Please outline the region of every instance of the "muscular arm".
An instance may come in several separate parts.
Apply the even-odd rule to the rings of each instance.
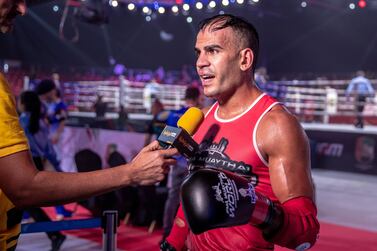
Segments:
[[[313,199],[313,187],[310,170],[310,153],[308,139],[303,129],[295,117],[281,107],[276,107],[267,113],[261,121],[257,131],[257,140],[258,146],[267,161],[268,161],[272,188],[275,194],[281,203],[297,197],[305,196]]]
[[[35,168],[30,155],[28,151],[23,151],[0,158],[0,187],[12,202],[19,207],[43,206],[66,203],[99,194],[131,184],[150,184],[163,179],[164,175],[164,169],[170,165],[174,164],[174,160],[168,157],[176,154],[176,150],[172,149],[164,150],[158,150],[158,142],[155,141],[145,148],[128,164],[113,168],[98,171],[83,173],[62,173],[39,171]]]

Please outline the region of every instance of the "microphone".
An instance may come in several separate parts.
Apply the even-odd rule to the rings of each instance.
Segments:
[[[191,137],[196,131],[198,129],[204,118],[204,115],[200,109],[195,107],[191,107],[184,113],[178,121],[177,124],[178,127],[166,126],[157,139],[161,146],[166,149],[173,147],[177,148],[180,153],[187,158],[191,158],[195,153],[198,149],[198,145]]]

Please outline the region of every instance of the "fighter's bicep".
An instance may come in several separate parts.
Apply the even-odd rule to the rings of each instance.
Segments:
[[[313,192],[312,187],[310,171],[310,160],[308,140],[304,131],[296,119],[285,111],[280,109],[271,112],[262,120],[257,132],[257,138],[258,146],[262,151],[268,162],[272,188],[279,201],[283,202],[292,198],[300,196],[305,196],[312,197]]]

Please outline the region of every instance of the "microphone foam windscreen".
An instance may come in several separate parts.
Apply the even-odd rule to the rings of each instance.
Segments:
[[[204,115],[200,109],[196,107],[191,107],[185,112],[177,122],[177,126],[185,130],[188,134],[192,136],[196,131],[198,129],[204,118]]]

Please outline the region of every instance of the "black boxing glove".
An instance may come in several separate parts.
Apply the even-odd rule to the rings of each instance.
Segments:
[[[160,244],[160,251],[176,251],[176,249],[169,243],[165,240]]]
[[[283,221],[283,216],[282,211],[279,205],[275,205],[272,201],[265,196],[255,191],[254,186],[245,178],[224,170],[204,168],[194,172],[184,181],[181,187],[181,191],[182,205],[184,213],[191,230],[194,234],[199,234],[212,229],[223,227],[227,227],[249,223],[254,224],[270,235],[278,231]]]

